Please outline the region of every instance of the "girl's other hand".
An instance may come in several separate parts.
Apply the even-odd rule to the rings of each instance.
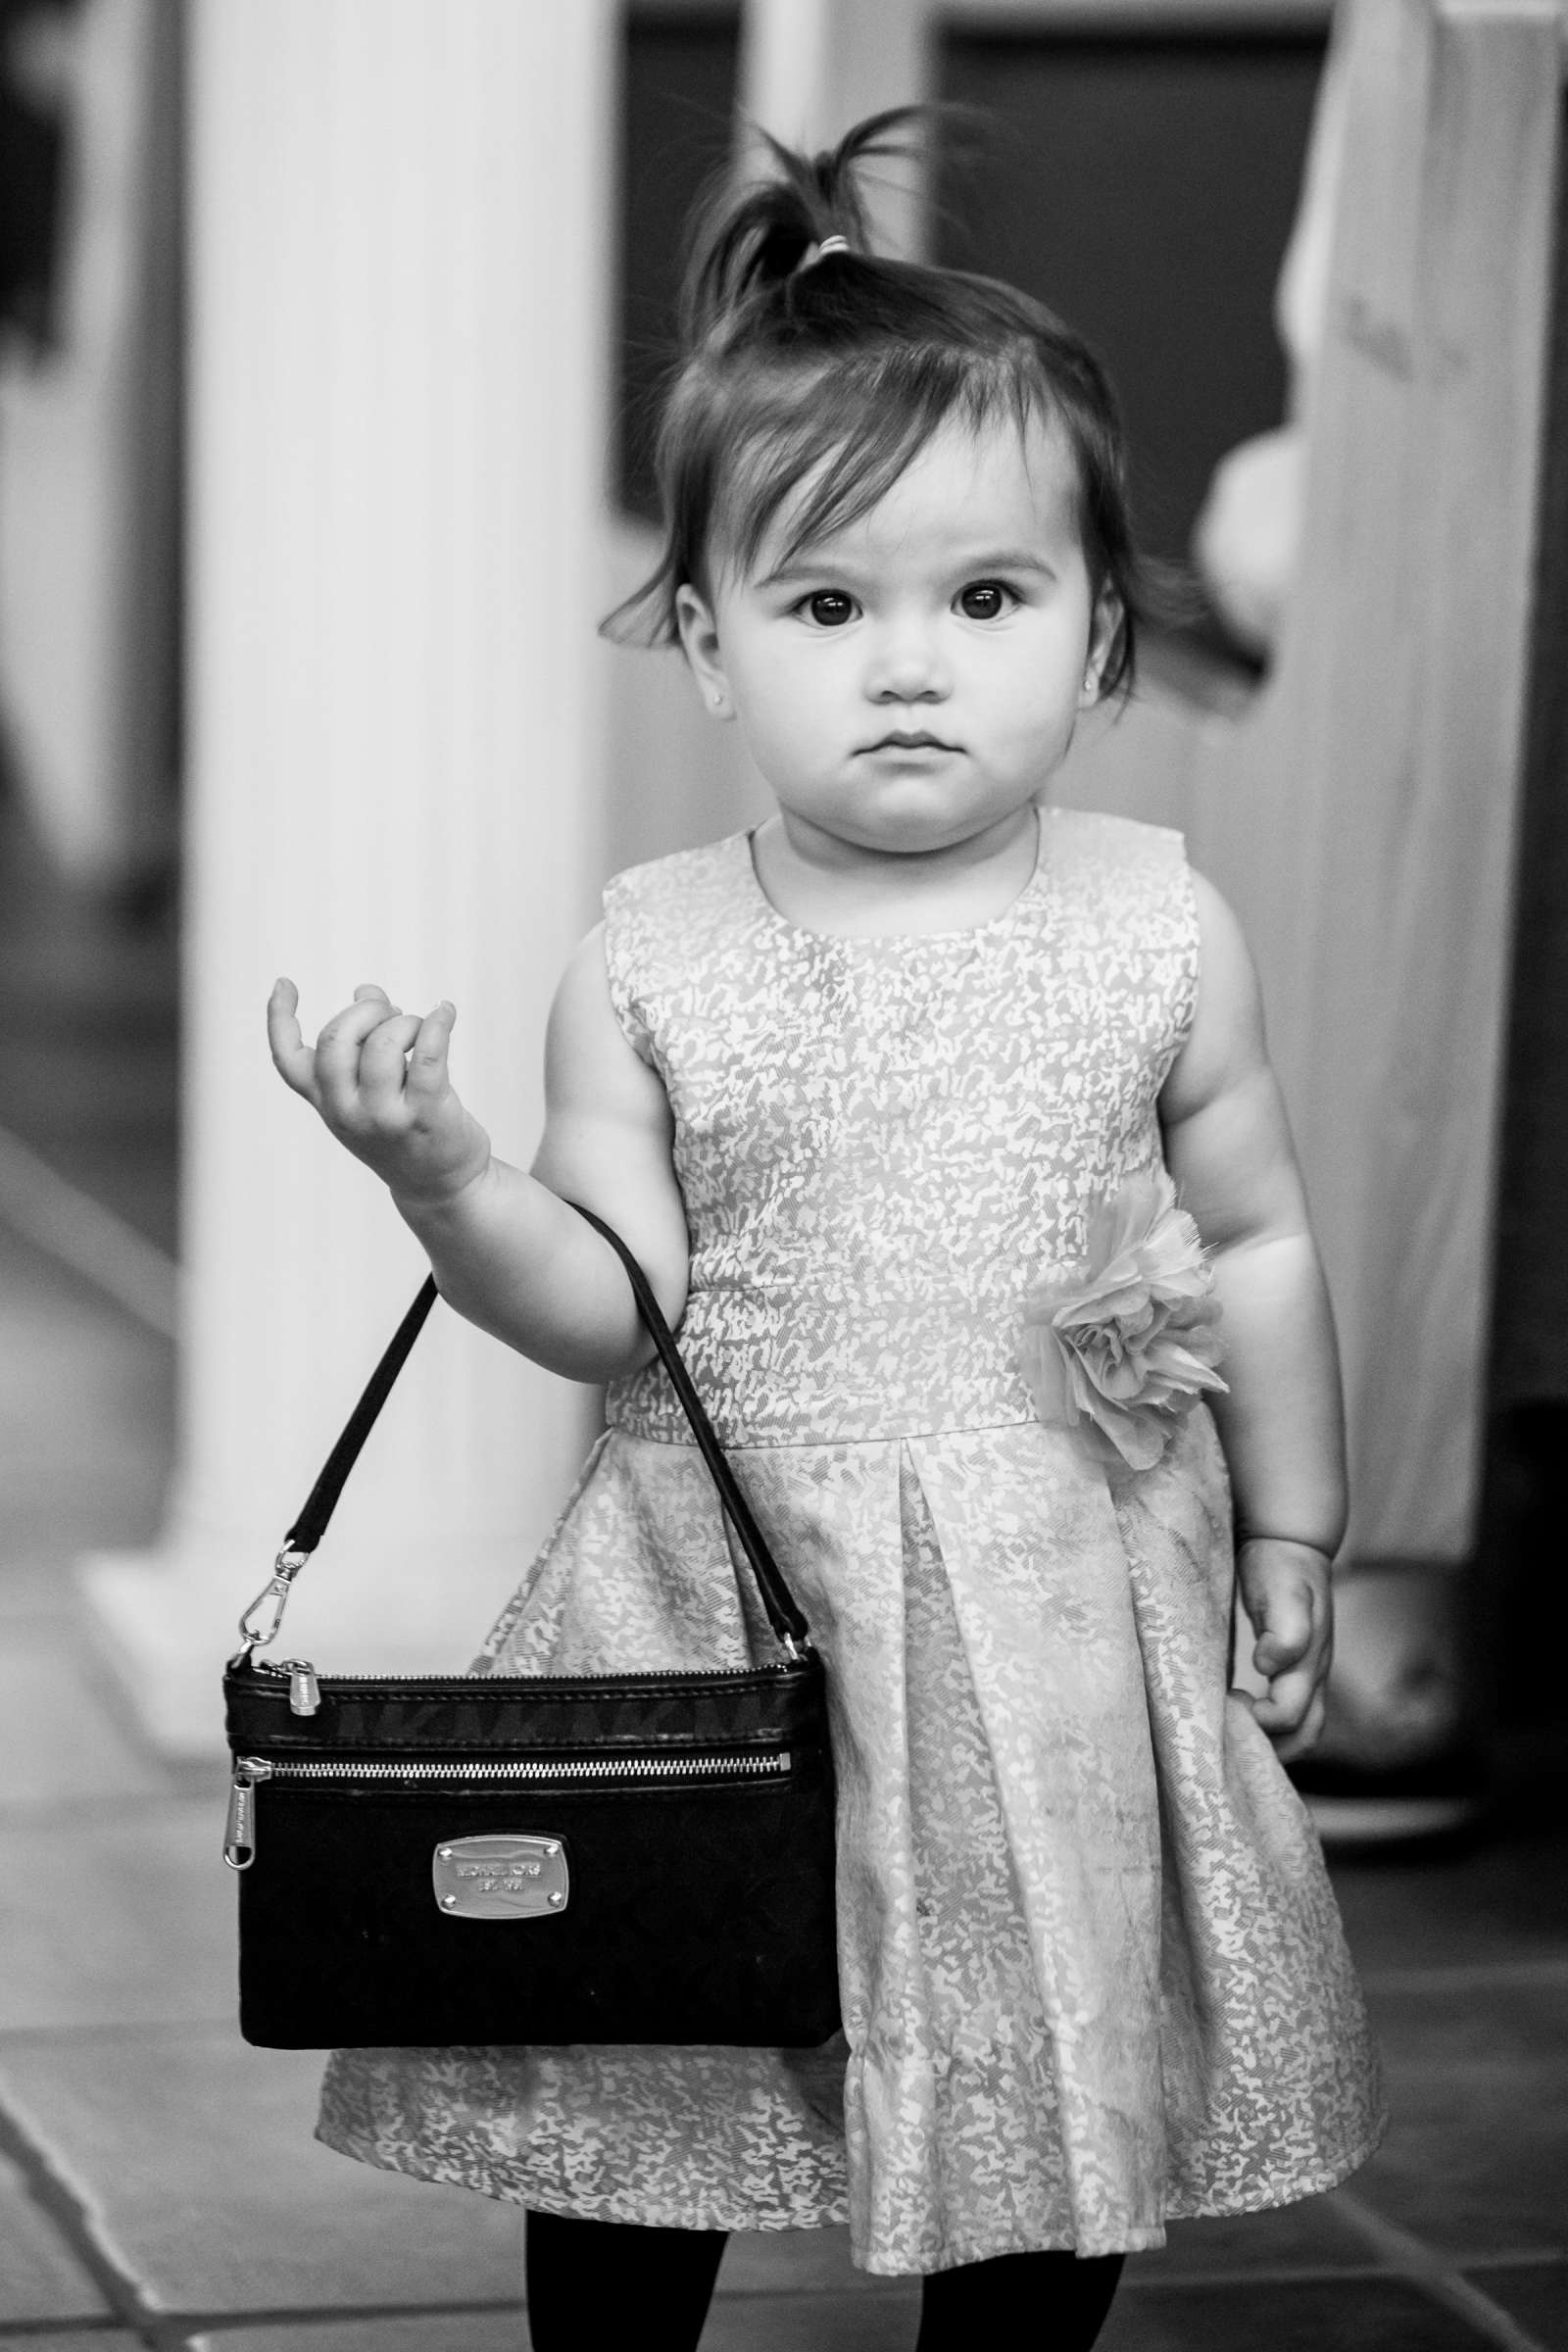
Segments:
[[[268,1004],[268,1034],[274,1065],[290,1089],[312,1103],[333,1136],[386,1183],[397,1200],[416,1206],[443,1206],[488,1170],[491,1156],[489,1138],[461,1102],[450,1081],[447,1057],[456,1009],[445,1001],[423,1017],[402,1013],[374,983],[357,988],[353,1004],[325,1023],[313,1050],[303,1042],[295,984],[285,978],[276,981]]]
[[[1325,1688],[1334,1643],[1329,1556],[1311,1545],[1288,1540],[1262,1537],[1246,1541],[1239,1549],[1238,1572],[1242,1603],[1256,1637],[1250,1661],[1269,1686],[1265,1696],[1239,1691],[1272,1740],[1282,1761],[1288,1762],[1310,1749],[1323,1730]]]

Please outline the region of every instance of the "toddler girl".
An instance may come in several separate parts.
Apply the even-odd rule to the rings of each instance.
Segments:
[[[1092,2344],[1127,2252],[1160,2245],[1170,2217],[1239,2213],[1326,2189],[1366,2158],[1380,2129],[1374,2062],[1319,1850],[1280,1764],[1315,1735],[1330,1645],[1329,1567],[1345,1513],[1335,1350],[1320,1273],[1237,922],[1165,830],[1043,806],[1082,712],[1130,683],[1140,599],[1113,400],[1096,361],[1059,320],[1004,284],[870,255],[854,169],[894,127],[884,117],[811,164],[778,150],[776,180],[716,200],[689,269],[685,356],[662,424],[665,555],[645,597],[717,719],[737,722],[778,808],[758,829],[620,874],[562,983],[548,1032],[548,1122],[532,1176],[502,1164],[448,1078],[451,1004],[417,1018],[368,986],[305,1048],[285,981],[269,1015],[278,1069],[390,1189],[458,1311],[564,1375],[609,1383],[608,1427],[557,1530],[487,1643],[497,1669],[531,1673],[746,1664],[751,1632],[715,1499],[611,1250],[560,1198],[584,1200],[638,1251],[828,1665],[838,1779],[842,2036],[818,2051],[643,2047],[346,2051],[328,2069],[320,2135],[363,2160],[525,2205],[534,2345],[696,2344],[726,2230],[849,2225],[858,2265],[926,2278],[920,2343]],[[1265,1697],[1227,1692],[1232,1595],[1239,1578]]]

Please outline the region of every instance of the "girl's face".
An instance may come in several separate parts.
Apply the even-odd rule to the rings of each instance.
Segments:
[[[1061,430],[1034,420],[1023,433],[1008,421],[975,432],[956,422],[941,428],[880,501],[856,522],[783,560],[787,512],[746,575],[721,572],[710,605],[689,585],[678,593],[683,645],[714,715],[737,718],[798,847],[904,854],[940,851],[1004,826],[1040,794],[1067,753],[1079,712],[1094,703],[1114,611],[1096,607],[1077,527],[1077,475]]]

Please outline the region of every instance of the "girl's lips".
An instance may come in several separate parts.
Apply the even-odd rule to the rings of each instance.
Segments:
[[[958,747],[949,741],[924,732],[910,733],[892,733],[865,747],[865,752],[933,750],[948,752],[956,751]]]

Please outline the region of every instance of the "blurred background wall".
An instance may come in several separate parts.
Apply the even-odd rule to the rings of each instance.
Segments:
[[[267,1070],[259,1010],[275,968],[293,968],[318,1017],[364,977],[461,1003],[460,1054],[505,1150],[525,1157],[536,1116],[536,1044],[553,973],[608,870],[752,819],[761,803],[729,732],[708,724],[673,656],[599,648],[592,628],[651,559],[650,421],[670,348],[680,222],[702,179],[736,153],[736,104],[785,137],[822,139],[875,107],[938,95],[980,109],[885,205],[891,239],[1020,282],[1074,319],[1122,387],[1146,539],[1163,557],[1206,554],[1207,598],[1151,657],[1139,709],[1085,741],[1063,795],[1184,824],[1252,928],[1345,1329],[1361,1504],[1350,1554],[1329,1794],[1368,1777],[1435,1822],[1472,1791],[1494,1718],[1549,1726],[1560,1707],[1540,1632],[1563,1610],[1541,1542],[1568,1401],[1558,1137],[1564,1004],[1561,438],[1554,166],[1558,109],[1555,12],[1506,0],[1479,15],[1421,0],[751,0],[745,5],[403,0],[7,0],[0,418],[0,697],[5,752],[2,1212],[82,1254],[177,1335],[180,1396],[167,1507],[88,1572],[95,1612],[152,1734],[173,1749],[213,1745],[212,1668],[418,1264],[366,1179],[335,1162]],[[412,1366],[335,1545],[331,1593],[300,1592],[300,1645],[350,1665],[460,1658],[561,1494],[592,1407],[453,1332]],[[102,1119],[128,1013],[141,1083],[136,1147],[117,1155]],[[165,1047],[182,1036],[180,1174]]]

